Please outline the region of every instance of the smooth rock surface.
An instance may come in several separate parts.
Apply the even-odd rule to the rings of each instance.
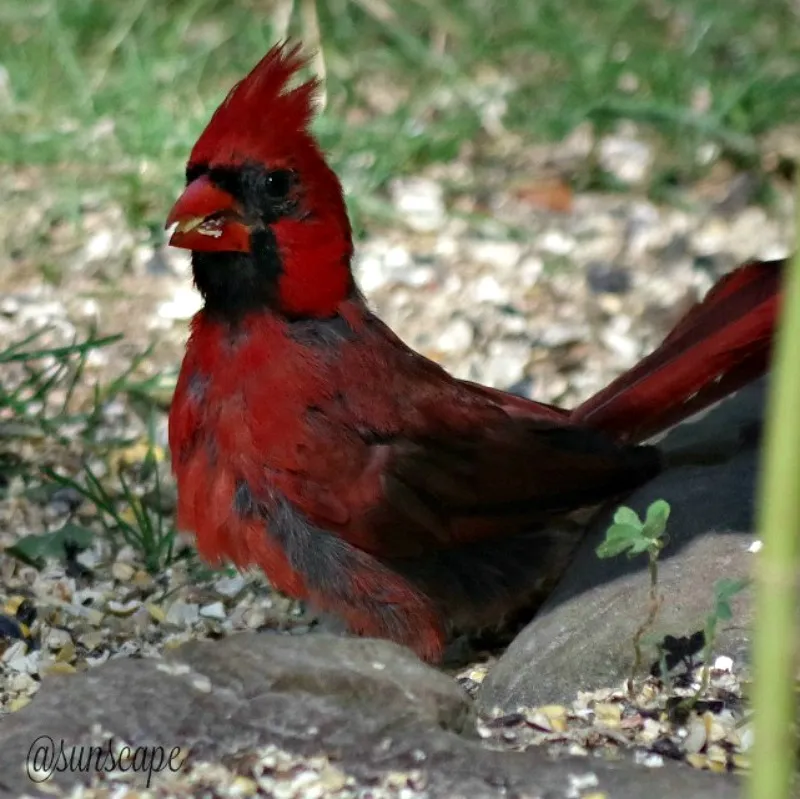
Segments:
[[[663,601],[650,639],[687,635],[703,628],[705,618],[713,606],[713,585],[720,577],[747,577],[755,556],[752,552],[755,481],[759,464],[758,435],[763,410],[764,384],[760,381],[707,413],[705,417],[676,428],[660,445],[671,454],[690,448],[694,453],[723,461],[671,468],[622,501],[643,516],[648,506],[657,499],[666,499],[672,507],[668,528],[669,542],[659,558],[659,583]],[[632,636],[647,614],[649,585],[646,557],[599,559],[595,551],[611,522],[616,505],[600,513],[559,584],[533,620],[491,670],[477,699],[482,712],[498,707],[508,713],[519,707],[571,701],[578,692],[617,684],[629,674],[633,661]],[[748,650],[748,630],[752,615],[749,590],[733,599],[734,618],[718,628],[715,653],[729,655],[740,666]],[[645,668],[658,658],[653,645],[645,651]]]

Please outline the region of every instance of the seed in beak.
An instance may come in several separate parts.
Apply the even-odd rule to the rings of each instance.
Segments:
[[[194,217],[179,221],[176,227],[176,232],[183,233],[194,231],[202,235],[218,238],[222,235],[222,228],[226,219],[219,217],[215,217]]]
[[[175,232],[184,233],[189,232],[202,225],[206,218],[202,216],[197,217],[192,217],[178,221],[175,228]]]

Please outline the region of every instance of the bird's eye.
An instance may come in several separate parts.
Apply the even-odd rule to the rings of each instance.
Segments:
[[[293,180],[293,173],[289,170],[275,170],[268,173],[266,179],[266,191],[268,196],[274,200],[281,200],[286,198],[292,188]]]

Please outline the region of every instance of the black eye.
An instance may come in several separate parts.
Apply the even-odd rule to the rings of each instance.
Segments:
[[[292,187],[294,178],[292,171],[288,170],[275,170],[268,173],[266,177],[265,188],[269,198],[275,200],[281,200],[287,197]]]

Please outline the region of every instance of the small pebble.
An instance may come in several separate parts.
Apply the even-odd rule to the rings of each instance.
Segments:
[[[129,582],[133,577],[136,570],[131,564],[117,561],[118,562],[113,563],[111,569],[112,576],[117,580],[121,582]]]
[[[228,577],[223,577],[217,580],[214,584],[214,590],[223,596],[229,598],[235,597],[244,589],[246,582],[242,575],[238,574]]]
[[[435,343],[436,349],[444,353],[450,354],[463,353],[469,350],[473,343],[475,335],[472,325],[465,319],[456,317],[449,322],[438,336]]]
[[[116,616],[125,617],[130,616],[138,610],[141,606],[141,601],[137,599],[132,599],[125,602],[121,602],[116,600],[112,600],[107,603],[106,607],[109,612]]]
[[[175,600],[169,607],[167,611],[165,621],[170,624],[181,627],[189,627],[194,624],[199,620],[199,606],[195,603],[187,603],[180,600]]]
[[[218,601],[213,603],[200,607],[199,614],[201,617],[210,619],[223,620],[227,618],[226,610],[222,602]]]
[[[630,272],[625,269],[602,263],[592,262],[587,268],[587,282],[590,289],[593,293],[625,294],[630,290],[631,286]]]
[[[163,302],[158,306],[157,312],[158,316],[166,320],[173,321],[189,320],[202,306],[202,299],[199,293],[191,288],[183,286],[176,289],[171,300]]]
[[[441,227],[445,218],[444,195],[442,187],[440,183],[424,178],[394,179],[390,188],[393,201],[395,206],[408,225],[413,229],[422,232],[434,231]]]
[[[634,754],[634,761],[638,764],[650,768],[659,768],[664,766],[664,761],[662,756],[644,751],[640,750],[636,750]]]

